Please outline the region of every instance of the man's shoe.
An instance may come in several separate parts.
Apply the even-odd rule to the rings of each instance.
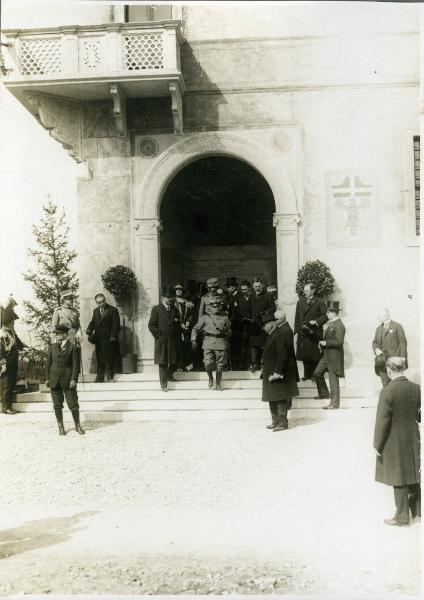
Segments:
[[[213,380],[209,380],[208,383],[208,389],[213,389],[214,385],[214,384]]]
[[[281,425],[281,424],[274,427],[273,431],[275,432],[284,430],[288,429],[288,425]]]
[[[4,414],[13,415],[17,414],[19,412],[12,408],[8,408],[8,409],[2,411]]]
[[[384,523],[391,526],[405,526],[409,525],[409,521],[407,522],[401,522],[396,519],[396,518],[392,518],[390,519],[386,519],[385,518]]]
[[[169,375],[167,379],[168,379],[168,381],[176,382],[178,380],[174,378],[173,375]]]
[[[215,389],[215,390],[219,391],[223,391],[224,388],[219,384],[216,384]]]
[[[311,377],[303,377],[302,376],[301,381],[306,381],[311,380]]]
[[[165,392],[169,392],[168,391],[167,385],[162,385],[161,387],[161,391]]]
[[[270,430],[272,430],[276,428],[277,426],[277,425],[272,423],[272,424],[267,425],[266,428]]]
[[[330,399],[330,396],[326,395],[327,396],[321,396],[317,395],[319,396],[314,396],[314,400],[317,400]]]
[[[80,424],[79,423],[76,427],[75,425],[75,431],[81,435],[85,435],[85,431],[82,428]]]
[[[67,435],[66,434],[66,432],[64,428],[63,424],[58,424],[59,434],[61,436]]]
[[[330,404],[321,408],[324,408],[322,409],[329,410],[335,410],[339,408],[339,407],[334,406]]]

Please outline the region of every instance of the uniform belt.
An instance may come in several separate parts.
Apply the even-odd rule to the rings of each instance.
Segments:
[[[210,337],[220,338],[224,338],[226,336],[223,334],[216,334],[205,332],[204,335]]]

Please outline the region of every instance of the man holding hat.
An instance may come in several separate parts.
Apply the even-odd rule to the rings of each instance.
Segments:
[[[18,374],[19,354],[25,347],[15,332],[14,322],[19,318],[14,309],[17,303],[10,295],[0,306],[0,394],[3,414],[13,415],[19,412],[13,408],[14,392]]]
[[[189,301],[185,297],[185,292],[184,287],[180,284],[175,285],[175,300],[174,305],[179,318],[180,331],[178,335],[178,345],[177,343],[178,355],[177,366],[179,370],[185,370],[188,365],[193,364],[191,346],[190,342],[191,338],[191,332],[195,319],[195,310],[194,303]]]
[[[287,322],[285,312],[269,310],[261,315],[264,330],[267,336],[263,351],[262,384],[262,401],[269,403],[272,421],[267,427],[275,432],[288,429],[287,411],[291,406],[291,399],[299,394],[297,383],[299,378],[293,340],[293,331]]]
[[[212,277],[207,280],[207,288],[208,290],[206,294],[201,297],[199,309],[198,319],[205,314],[207,314],[209,306],[212,300],[216,298],[219,285],[219,281],[216,277]]]
[[[80,348],[75,344],[71,343],[68,338],[69,330],[68,326],[63,324],[58,324],[54,331],[56,341],[50,345],[47,358],[46,371],[46,380],[45,385],[50,388],[56,418],[59,430],[59,435],[65,435],[65,431],[63,421],[63,406],[65,398],[69,409],[72,414],[76,430],[80,435],[84,435],[85,433],[80,424],[79,405],[77,391],[76,389],[80,367]]]
[[[89,341],[95,344],[97,367],[96,383],[104,382],[105,372],[107,381],[112,382],[120,355],[119,341],[120,325],[120,317],[117,308],[107,303],[103,293],[97,293],[94,299],[97,306],[93,311],[92,319],[89,324],[86,331]]]
[[[316,382],[318,393],[315,399],[331,399],[329,405],[322,407],[325,409],[338,409],[340,406],[340,398],[339,377],[344,377],[344,352],[343,348],[345,332],[345,327],[338,315],[340,310],[338,301],[329,301],[327,304],[327,311],[328,325],[325,331],[323,340],[318,342],[323,355],[313,373]],[[329,372],[330,393],[326,384],[324,376],[325,372]]]
[[[56,342],[56,334],[55,332],[57,325],[65,325],[69,328],[68,338],[70,342],[80,344],[82,336],[78,311],[73,306],[73,302],[75,295],[72,290],[66,289],[60,293],[61,306],[56,308],[53,313],[51,323],[51,339],[52,343]]]
[[[208,388],[212,389],[214,385],[213,378],[213,372],[216,368],[216,384],[215,389],[219,391],[223,390],[221,383],[223,371],[226,366],[228,358],[228,339],[231,335],[231,323],[227,315],[224,314],[222,302],[217,298],[211,300],[208,306],[208,312],[200,317],[198,322],[193,328],[191,337],[193,350],[197,349],[197,335],[202,331],[204,336],[202,345],[204,356],[204,362],[206,371],[209,379]]]
[[[159,365],[159,374],[160,384],[162,391],[168,392],[167,384],[169,380],[174,381],[173,374],[178,358],[178,352],[177,348],[178,336],[180,332],[179,318],[174,303],[175,291],[170,285],[161,289],[161,302],[152,308],[148,326],[149,330],[155,339],[154,362]]]

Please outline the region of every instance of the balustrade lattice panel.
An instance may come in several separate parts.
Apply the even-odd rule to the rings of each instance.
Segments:
[[[51,39],[20,40],[20,64],[21,74],[26,75],[45,75],[58,73],[62,72],[63,68],[62,40],[57,38]]]
[[[149,70],[157,70],[165,68],[164,67],[163,37],[162,33],[144,33],[140,34],[129,34],[124,36],[124,54],[125,68],[130,71]]]

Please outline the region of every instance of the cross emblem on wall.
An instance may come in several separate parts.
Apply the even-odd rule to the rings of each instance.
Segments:
[[[372,184],[367,184],[362,182],[360,176],[346,176],[341,184],[337,185],[332,185],[333,197],[335,200],[335,208],[344,209],[346,213],[345,229],[353,236],[357,235],[361,227],[361,208],[369,208],[372,194]]]

